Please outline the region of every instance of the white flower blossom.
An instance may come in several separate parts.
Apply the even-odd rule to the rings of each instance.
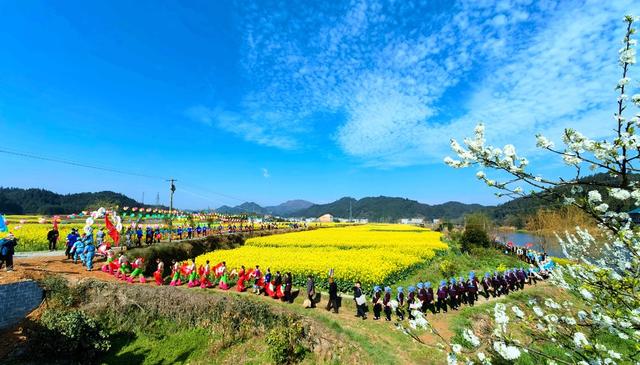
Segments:
[[[537,147],[544,148],[553,148],[554,146],[554,144],[544,136],[540,134],[539,134],[535,136],[537,137],[536,138],[537,144],[536,142]]]
[[[630,49],[626,49],[621,52],[620,55],[620,61],[621,63],[634,64],[636,63],[636,54],[635,49],[631,48]]]
[[[449,353],[447,357],[447,364],[450,365],[456,365],[458,364],[457,359],[457,357],[455,353]]]
[[[609,190],[609,195],[618,200],[626,200],[630,198],[631,197],[631,193],[627,190],[618,188],[614,188]]]
[[[640,94],[634,94],[633,96],[632,94],[631,100],[635,105],[640,107]]]
[[[500,326],[501,327],[503,332],[506,332],[506,326],[509,322],[509,318],[506,313],[506,307],[503,303],[499,303],[495,305],[494,310],[494,316],[496,324]]]
[[[494,350],[503,358],[506,360],[514,360],[520,357],[520,351],[516,346],[507,345],[501,341],[497,341],[493,343]]]
[[[590,190],[588,194],[588,199],[589,203],[593,204],[601,202],[602,200],[601,194],[596,190]]]
[[[479,179],[483,179],[485,177],[485,173],[483,171],[479,171],[476,173],[476,177]]]
[[[462,350],[462,346],[459,344],[452,344],[452,350],[453,350],[455,354],[460,354]]]
[[[538,316],[540,317],[544,316],[544,312],[543,311],[540,307],[536,306],[534,306],[533,309],[534,313]]]
[[[626,77],[619,80],[618,85],[620,87],[627,85],[631,80],[630,78]]]
[[[524,318],[524,312],[518,307],[514,305],[513,307],[512,305],[512,310],[517,317],[521,319]]]
[[[590,344],[586,337],[584,333],[580,332],[575,332],[573,338],[574,344],[575,342],[576,347],[582,348]]]
[[[605,203],[602,203],[600,204],[594,208],[595,210],[599,212],[604,213],[609,209],[609,205]]]
[[[463,332],[463,338],[474,347],[478,347],[480,344],[480,340],[471,330],[467,329],[466,328]]]

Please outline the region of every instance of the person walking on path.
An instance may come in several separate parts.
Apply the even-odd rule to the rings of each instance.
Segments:
[[[329,311],[333,308],[333,312],[337,314],[339,310],[338,304],[338,300],[337,285],[333,277],[333,276],[329,277],[329,300],[325,310]]]
[[[16,238],[12,233],[8,233],[10,234],[5,238],[0,240],[0,270],[4,266],[6,266],[6,271],[9,272],[13,271],[13,256],[15,252],[15,247],[18,243]]]
[[[56,247],[59,236],[59,232],[57,228],[54,227],[54,228],[49,231],[47,235],[47,239],[49,244],[49,251],[53,251],[56,250]]]
[[[365,313],[366,303],[366,299],[362,293],[361,284],[358,280],[354,287],[354,300],[356,303],[356,307],[357,311],[356,313],[356,317],[361,317],[365,321],[367,317]]]
[[[67,259],[72,259],[73,255],[72,256],[71,250],[75,243],[79,238],[79,235],[76,228],[72,228],[71,232],[67,237],[65,253]]]
[[[315,306],[315,284],[311,275],[308,275],[307,283],[306,286],[307,296],[311,303],[309,308],[314,308]]]

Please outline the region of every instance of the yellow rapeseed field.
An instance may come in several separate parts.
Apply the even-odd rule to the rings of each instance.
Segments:
[[[414,226],[387,224],[368,224],[355,226],[328,228],[251,238],[242,247],[231,250],[219,250],[199,256],[196,261],[199,266],[209,259],[214,264],[224,260],[230,268],[242,266],[249,268],[259,264],[263,271],[269,268],[283,272],[292,272],[296,284],[302,285],[309,273],[317,278],[326,278],[330,269],[334,269],[336,280],[342,291],[350,288],[357,279],[367,288],[374,285],[387,284],[398,281],[416,265],[432,258],[437,250],[447,250],[447,244],[442,242],[440,233]]]

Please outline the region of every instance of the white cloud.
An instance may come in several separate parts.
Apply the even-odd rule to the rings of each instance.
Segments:
[[[610,114],[616,100],[612,90],[617,79],[616,53],[622,33],[621,16],[629,11],[639,13],[638,5],[626,0],[611,3],[595,1],[574,2],[554,1],[531,2],[526,0],[461,2],[443,10],[432,3],[397,2],[391,5],[375,1],[355,1],[348,3],[325,2],[299,5],[283,4],[266,10],[252,4],[241,10],[244,41],[242,64],[250,90],[233,112],[197,107],[187,113],[193,118],[207,124],[215,124],[250,141],[279,148],[297,148],[316,130],[310,121],[315,113],[340,113],[345,119],[333,126],[335,143],[346,153],[372,165],[391,166],[438,162],[449,152],[448,139],[470,134],[476,121],[485,121],[490,137],[501,143],[534,144],[533,133],[558,131],[567,126],[575,126],[599,136],[608,131],[600,127]]]

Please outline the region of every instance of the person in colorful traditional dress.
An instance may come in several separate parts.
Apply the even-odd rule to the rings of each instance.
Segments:
[[[446,300],[448,296],[448,288],[447,283],[445,280],[441,280],[439,287],[436,293],[437,297],[436,308],[438,313],[440,313],[441,309],[444,313],[447,313],[447,305]]]
[[[265,292],[265,294],[270,295],[271,290],[269,290],[271,283],[272,275],[270,271],[270,268],[267,268],[267,270],[264,276],[263,281],[263,285]]]
[[[194,259],[193,258],[187,269],[188,271],[188,287],[191,288],[199,285],[197,267]]]
[[[180,263],[175,260],[172,260],[172,279],[170,283],[170,286],[178,286],[182,285],[181,274],[181,268]]]
[[[109,248],[106,252],[106,263],[100,269],[104,272],[109,272],[107,273],[112,274],[116,271],[117,271],[117,267],[114,263],[114,259],[115,255],[113,250]]]
[[[210,261],[206,260],[205,264],[202,270],[200,278],[200,287],[203,289],[207,288],[211,288],[213,286],[211,280],[210,281],[211,275],[211,270]]]
[[[263,280],[261,271],[259,265],[256,265],[252,275],[254,279],[253,292],[256,294],[260,294],[261,289],[263,285],[262,279]]]
[[[273,288],[274,286],[272,297],[273,298],[275,299],[281,297],[280,293],[282,293],[282,277],[280,272],[276,270],[276,274],[274,275],[273,282]]]
[[[187,228],[187,238],[190,239],[193,237],[193,229],[190,224]]]
[[[391,288],[387,286],[387,287],[384,288],[385,295],[384,293],[382,304],[383,304],[383,308],[385,315],[385,320],[387,321],[391,321],[391,315],[392,311],[391,304]]]
[[[141,283],[146,283],[146,279],[144,275],[144,262],[143,258],[139,257],[138,256],[132,265],[133,270],[128,279],[128,283],[132,283],[135,278],[139,277],[140,284]]]
[[[164,264],[164,262],[159,258],[157,258],[156,261],[157,268],[155,272],[154,273],[154,278],[157,285],[159,286],[163,285]]]
[[[450,307],[453,310],[457,310],[459,306],[458,299],[458,287],[457,282],[455,278],[451,278],[449,284],[448,291]]]
[[[236,289],[238,292],[242,292],[246,289],[245,285],[246,277],[246,271],[244,265],[242,265],[240,270],[237,273],[238,280],[237,281],[236,285]]]
[[[141,226],[139,224],[136,230],[136,236],[137,240],[136,242],[138,247],[141,247],[142,243],[143,231]]]
[[[84,254],[85,242],[87,235],[86,233],[82,233],[82,236],[76,241],[75,242],[71,250],[73,254],[74,260],[74,264],[77,264],[78,260],[80,260],[81,264],[84,264],[84,259],[85,261]]]
[[[378,286],[374,286],[374,294],[373,292],[372,302],[374,314],[374,320],[378,320],[380,319],[380,315],[382,311],[382,297],[381,293],[382,289]]]
[[[397,315],[400,320],[404,320],[404,316],[405,296],[403,291],[403,287],[397,287],[397,291],[396,300],[398,304],[395,310],[395,314]]]
[[[179,241],[180,240],[182,240],[183,230],[181,226],[180,225],[177,229],[177,233]]]
[[[228,273],[225,269],[220,278],[218,285],[219,288],[223,290],[228,290],[229,288],[229,284]]]
[[[125,280],[127,279],[127,275],[131,272],[131,266],[126,255],[122,254],[120,254],[118,261],[119,267],[118,272],[116,277],[120,279]]]
[[[197,225],[196,230],[196,234],[199,238],[201,235],[202,231],[202,227],[199,225]]]
[[[90,236],[87,237],[89,237],[85,242],[85,247],[83,252],[85,257],[85,265],[87,269],[87,271],[92,271],[93,267],[93,261],[95,254],[96,248],[94,245],[93,241]]]
[[[353,288],[354,292],[354,300],[356,303],[356,317],[361,317],[364,321],[367,318],[366,313],[366,301],[361,288],[361,284],[358,280]]]
[[[308,300],[311,302],[311,308],[315,308],[316,304],[316,296],[315,283],[311,274],[310,273],[307,277],[306,290]]]
[[[408,319],[412,320],[416,318],[412,315],[413,308],[416,304],[416,302],[420,303],[419,302],[416,298],[416,293],[415,295],[416,288],[413,286],[408,287],[407,306]]]

